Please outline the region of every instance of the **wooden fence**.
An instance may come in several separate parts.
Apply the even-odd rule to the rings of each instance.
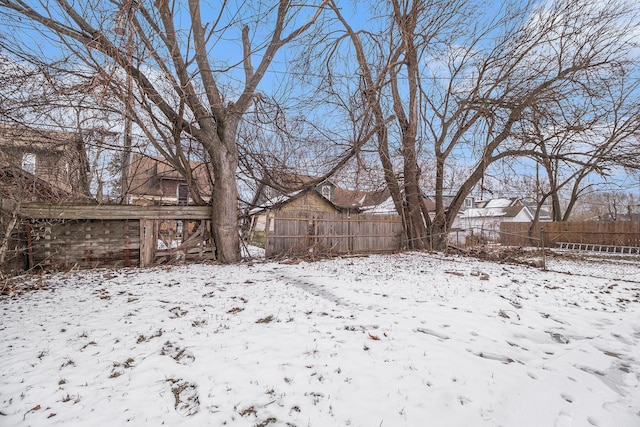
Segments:
[[[267,233],[265,244],[265,253],[267,257],[276,256],[284,254],[306,254],[313,253],[338,254],[392,252],[401,249],[403,231],[401,219],[398,215],[361,215],[355,214],[299,213],[281,212],[272,217],[268,216],[266,230],[270,229],[271,222],[273,222],[273,231]]]
[[[544,229],[544,245],[548,247],[555,247],[557,243],[562,242],[629,247],[640,247],[640,222],[549,222],[539,223],[536,229],[530,234],[531,223],[516,223],[502,222],[500,228],[500,242],[507,246],[535,246],[540,245],[541,230]]]
[[[24,220],[26,231],[26,253],[29,268],[37,266],[49,269],[71,268],[75,266],[80,268],[126,266],[146,266],[176,258],[185,259],[212,259],[214,255],[210,228],[211,208],[204,206],[153,206],[147,207],[123,205],[99,205],[89,206],[67,205],[26,204],[20,207],[20,215]]]

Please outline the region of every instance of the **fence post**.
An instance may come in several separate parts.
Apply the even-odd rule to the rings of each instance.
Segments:
[[[347,216],[347,253],[351,254],[353,251],[353,238],[351,226],[351,213],[348,213]]]
[[[157,240],[154,241],[155,234],[154,225],[155,220],[140,219],[140,256],[139,267],[147,267],[152,265],[154,258],[154,254],[157,244]]]
[[[542,267],[545,272],[547,269],[546,259],[545,242],[545,232],[544,227],[541,227],[540,234],[540,244],[542,252]]]

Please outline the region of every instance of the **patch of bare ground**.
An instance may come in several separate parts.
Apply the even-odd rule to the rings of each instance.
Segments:
[[[533,250],[531,248],[515,247],[508,247],[484,245],[465,248],[450,247],[447,252],[449,254],[459,254],[487,261],[503,263],[518,264],[539,267],[543,267],[542,253],[541,249]],[[554,254],[549,250],[545,249],[544,256],[551,256]]]

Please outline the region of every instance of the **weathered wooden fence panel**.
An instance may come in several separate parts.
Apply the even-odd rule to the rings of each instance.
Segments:
[[[138,266],[140,259],[140,220],[48,220],[32,221],[31,228],[30,264],[44,268],[65,269],[74,267],[83,268],[89,268],[103,266]]]
[[[391,252],[400,249],[403,231],[400,217],[395,215],[370,215],[312,213],[304,212],[294,213],[289,212],[278,214],[268,220],[273,221],[274,225],[273,231],[266,236],[265,251],[267,257],[275,256],[286,253],[295,254],[306,254],[310,252],[319,252],[331,254],[362,253]]]
[[[541,235],[541,229],[544,229],[544,246],[553,247],[559,242],[563,242],[632,247],[640,247],[640,222],[627,222],[547,222],[538,224],[535,230],[530,232],[531,223],[513,223],[505,222],[501,224],[500,230],[501,236],[500,240],[503,245],[510,246],[522,246],[539,245],[539,239]]]
[[[211,235],[211,206],[153,206],[149,207],[118,205],[87,206],[67,205],[25,204],[19,210],[28,231],[27,254],[29,267],[41,267],[47,269],[87,268],[129,266],[146,266],[175,259],[214,259],[214,250]]]

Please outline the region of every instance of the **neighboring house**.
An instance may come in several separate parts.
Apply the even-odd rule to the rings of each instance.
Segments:
[[[296,195],[301,191],[313,190],[330,202],[341,212],[366,213],[395,213],[395,209],[387,189],[368,191],[343,189],[330,180],[324,180],[319,182],[317,177],[295,174],[280,174],[269,179],[277,181],[277,185],[268,185],[263,182],[258,189],[252,205],[261,209],[268,208],[276,203],[281,203],[285,200]],[[276,187],[282,189],[277,191]]]
[[[436,199],[435,195],[425,195],[425,205],[427,209],[430,213],[432,217],[435,216],[435,209],[436,205],[435,201]],[[459,211],[462,212],[467,209],[475,207],[475,198],[470,196],[464,199],[464,201]],[[445,210],[449,208],[450,204],[454,201],[455,196],[451,195],[444,195],[442,198]]]
[[[314,184],[318,179],[317,177],[290,173],[279,173],[266,177],[260,183],[253,200],[251,204],[254,207],[268,207],[276,203],[280,203],[290,197],[308,189],[313,189],[331,202],[334,198],[336,186],[333,182],[327,180]]]
[[[334,192],[334,197],[333,201],[340,209],[351,212],[373,214],[396,214],[395,206],[387,189],[369,191],[351,190],[336,188]]]
[[[331,213],[341,212],[340,208],[319,193],[314,189],[305,189],[286,196],[281,197],[275,200],[268,206],[263,208],[273,211],[284,212],[308,212]]]
[[[65,195],[71,194],[80,198],[86,198],[90,197],[89,188],[88,163],[81,134],[76,133],[37,129],[14,125],[0,124],[0,166],[10,169],[15,177],[19,176],[22,183],[32,177],[34,182],[32,186],[21,186],[26,189],[38,187],[43,183],[51,187],[54,192],[58,190]],[[18,195],[22,199],[37,199],[36,194]],[[21,169],[25,174],[15,173]]]
[[[18,220],[18,212],[23,203],[34,202],[55,204],[66,203],[81,204],[96,203],[93,199],[81,195],[73,194],[37,177],[33,174],[25,171],[18,167],[12,166],[0,161],[0,274],[16,274],[24,270],[27,264],[27,226]]]
[[[249,211],[247,220],[243,229],[251,235],[250,240],[260,240],[264,238],[264,234],[268,228],[269,232],[274,232],[274,223],[270,219],[272,213],[285,214],[289,212],[314,214],[312,213],[339,213],[341,210],[334,204],[315,190],[313,187],[307,189],[298,191],[286,196],[279,196],[270,201],[267,205],[255,208]]]
[[[504,222],[529,222],[533,221],[535,213],[535,204],[528,203],[518,198],[500,198],[476,202],[475,207],[469,208],[460,213],[453,225],[453,229],[463,230],[468,234],[486,235],[490,239],[497,239],[500,228],[500,224]],[[542,209],[539,221],[550,221],[549,211]]]
[[[132,159],[129,170],[129,179],[127,195],[127,203],[135,205],[183,205],[194,204],[189,192],[189,187],[183,175],[161,158],[135,154]],[[212,191],[206,164],[201,162],[190,162],[193,176],[198,189],[203,200],[210,201]]]
[[[309,175],[282,174],[277,177],[278,185],[261,184],[254,199],[254,208],[250,210],[244,228],[253,236],[264,233],[267,226],[267,217],[270,212],[281,214],[288,212],[326,213],[395,213],[388,191],[384,190],[374,191],[363,191],[342,189],[329,179],[316,183],[318,179]],[[273,232],[273,223],[269,221],[269,229]],[[286,192],[273,187],[284,189],[288,188],[292,191]]]
[[[0,206],[7,211],[7,206],[12,206],[18,203],[32,202],[57,204],[58,203],[95,203],[92,199],[81,195],[75,195],[67,191],[53,185],[20,168],[0,164]]]

